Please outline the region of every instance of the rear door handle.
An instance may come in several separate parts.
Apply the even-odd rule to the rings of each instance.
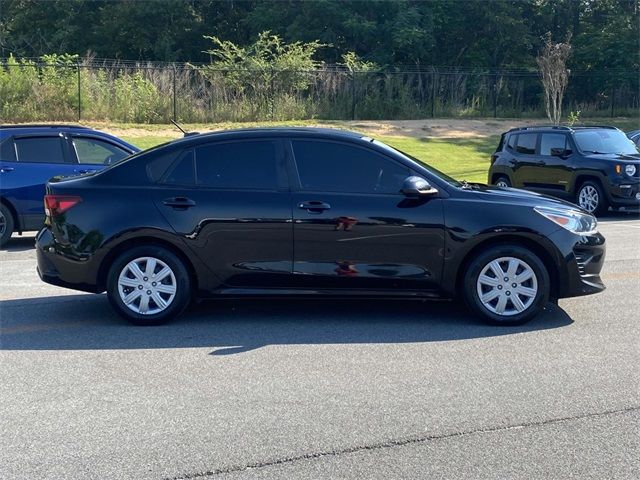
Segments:
[[[163,204],[170,207],[176,209],[186,209],[195,206],[196,202],[186,197],[174,197],[163,200]]]
[[[302,202],[297,207],[301,209],[306,209],[310,213],[321,213],[322,211],[330,209],[332,207],[327,203],[319,201],[308,201]]]
[[[8,173],[14,171],[14,168],[12,167],[3,167],[1,168],[0,169],[0,173]]]
[[[93,173],[97,171],[96,169],[81,169],[79,170],[75,170],[76,173],[83,174]]]
[[[547,163],[543,160],[539,160],[535,163],[540,166],[545,166],[546,164]]]

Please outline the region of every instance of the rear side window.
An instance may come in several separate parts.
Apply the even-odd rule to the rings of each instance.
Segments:
[[[60,164],[65,163],[62,141],[60,137],[34,137],[32,138],[19,138],[15,139],[15,143],[18,161],[25,163],[53,163]]]
[[[162,180],[162,183],[173,185],[195,185],[195,175],[194,152],[191,148],[188,151],[182,152],[176,160],[167,171]]]
[[[516,143],[517,135],[510,135],[507,142],[507,147],[510,149],[515,149]]]
[[[398,194],[406,177],[410,175],[410,170],[401,164],[367,149],[340,143],[301,140],[292,142],[302,190],[331,192],[354,193],[369,193]]]
[[[566,137],[564,134],[550,133],[544,133],[541,135],[540,148],[540,155],[552,156],[552,149],[558,149],[565,150],[566,142]]]
[[[196,181],[197,185],[210,188],[253,189],[263,189],[274,190],[278,188],[278,179],[276,145],[273,141],[249,141],[209,144],[195,148],[195,161]]]
[[[15,162],[16,160],[15,153],[15,149],[14,142],[12,138],[8,138],[0,143],[0,161],[6,161]]]
[[[535,154],[536,145],[537,141],[537,134],[533,133],[524,133],[518,135],[516,146],[516,152],[523,154]]]

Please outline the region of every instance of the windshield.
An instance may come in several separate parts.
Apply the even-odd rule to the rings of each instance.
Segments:
[[[428,165],[422,161],[412,155],[408,154],[377,140],[373,140],[373,143],[378,146],[382,147],[395,153],[396,154],[400,154],[409,159],[420,164],[420,165],[431,173],[453,186],[458,187],[463,185],[458,181],[438,170]]]
[[[622,132],[618,130],[608,129],[589,129],[575,132],[574,138],[580,150],[585,153],[604,154],[638,154],[639,152],[637,148],[631,140]]]

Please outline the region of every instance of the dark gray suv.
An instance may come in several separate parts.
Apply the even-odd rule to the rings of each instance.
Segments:
[[[503,134],[497,149],[491,158],[488,182],[497,186],[522,188],[550,195],[574,202],[588,212],[597,215],[603,214],[609,208],[637,208],[640,204],[640,150],[619,128],[604,126],[582,127],[550,126],[533,126],[513,129]]]

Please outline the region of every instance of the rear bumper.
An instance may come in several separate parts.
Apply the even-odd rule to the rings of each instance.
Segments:
[[[90,262],[81,260],[77,261],[71,260],[59,254],[54,246],[53,237],[48,229],[44,228],[37,234],[36,239],[37,272],[42,281],[54,285],[71,289],[94,293],[100,293],[102,290],[93,283],[86,280],[92,270],[92,266]]]

